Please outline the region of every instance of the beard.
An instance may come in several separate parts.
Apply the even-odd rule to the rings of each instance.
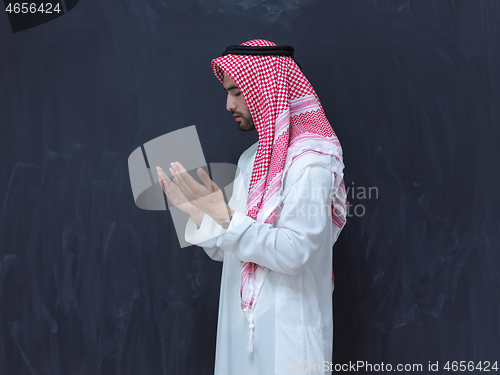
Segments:
[[[255,125],[252,118],[250,114],[244,114],[240,112],[233,112],[233,114],[236,114],[242,118],[238,124],[238,128],[242,131],[250,131],[255,129]]]

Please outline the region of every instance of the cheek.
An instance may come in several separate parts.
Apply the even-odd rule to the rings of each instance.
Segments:
[[[250,115],[250,111],[244,99],[242,100],[240,100],[238,104],[239,108],[241,108],[242,112],[247,113],[245,114]]]

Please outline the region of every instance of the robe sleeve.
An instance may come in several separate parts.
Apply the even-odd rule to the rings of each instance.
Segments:
[[[210,258],[217,261],[223,261],[224,253],[217,245],[218,236],[224,234],[228,229],[223,229],[221,225],[216,222],[212,217],[207,214],[205,214],[199,228],[195,222],[190,217],[188,220],[185,231],[185,240],[190,243],[202,247]],[[233,193],[228,203],[229,207],[234,210],[234,195]]]
[[[216,245],[217,241],[217,235],[226,231],[209,215],[205,214],[199,229],[195,223],[190,217],[186,226],[185,236],[185,240],[190,243],[203,247],[204,250],[211,259],[218,261],[223,261],[223,251]]]
[[[217,238],[215,245],[219,249],[235,254],[243,262],[253,262],[277,272],[292,275],[299,275],[305,268],[308,260],[313,252],[319,251],[327,233],[331,235],[330,231],[325,230],[327,225],[332,226],[331,208],[332,198],[334,194],[333,186],[338,186],[334,180],[339,177],[331,171],[319,165],[314,165],[306,168],[302,176],[298,178],[293,187],[294,194],[288,193],[277,214],[280,213],[278,227],[274,227],[270,224],[258,222],[242,213],[236,211],[228,229]],[[299,193],[306,191],[312,192],[321,191],[326,191],[326,194],[309,194]]]

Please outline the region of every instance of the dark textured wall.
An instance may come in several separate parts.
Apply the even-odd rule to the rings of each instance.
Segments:
[[[225,109],[225,94],[210,70],[210,61],[230,45],[259,37],[295,46],[297,60],[318,93],[330,121],[343,145],[351,216],[335,247],[335,364],[364,360],[372,364],[424,364],[439,362],[441,374],[446,361],[500,361],[500,216],[498,212],[500,184],[500,2],[496,0],[339,0],[329,1],[283,0],[81,1],[68,14],[34,28],[13,34],[6,14],[0,15],[0,375],[210,374],[213,370],[220,267],[195,246],[179,249],[169,212],[142,211],[134,205],[127,169],[127,155],[146,141],[173,130],[196,124],[207,162],[236,162],[241,152],[257,140],[257,133],[241,132]]]

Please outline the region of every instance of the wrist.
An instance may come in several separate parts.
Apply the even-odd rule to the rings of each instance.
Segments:
[[[233,211],[226,203],[221,209],[219,209],[217,213],[214,214],[213,219],[218,223],[216,224],[222,225],[223,222],[229,218],[232,213],[234,213],[234,209]]]
[[[196,223],[198,229],[200,228],[205,214],[203,211],[199,210],[195,211],[193,211],[190,215],[191,219]]]
[[[191,216],[196,216],[202,214],[204,215],[204,212],[199,209],[200,208],[194,207],[189,210],[190,211],[184,211]]]

